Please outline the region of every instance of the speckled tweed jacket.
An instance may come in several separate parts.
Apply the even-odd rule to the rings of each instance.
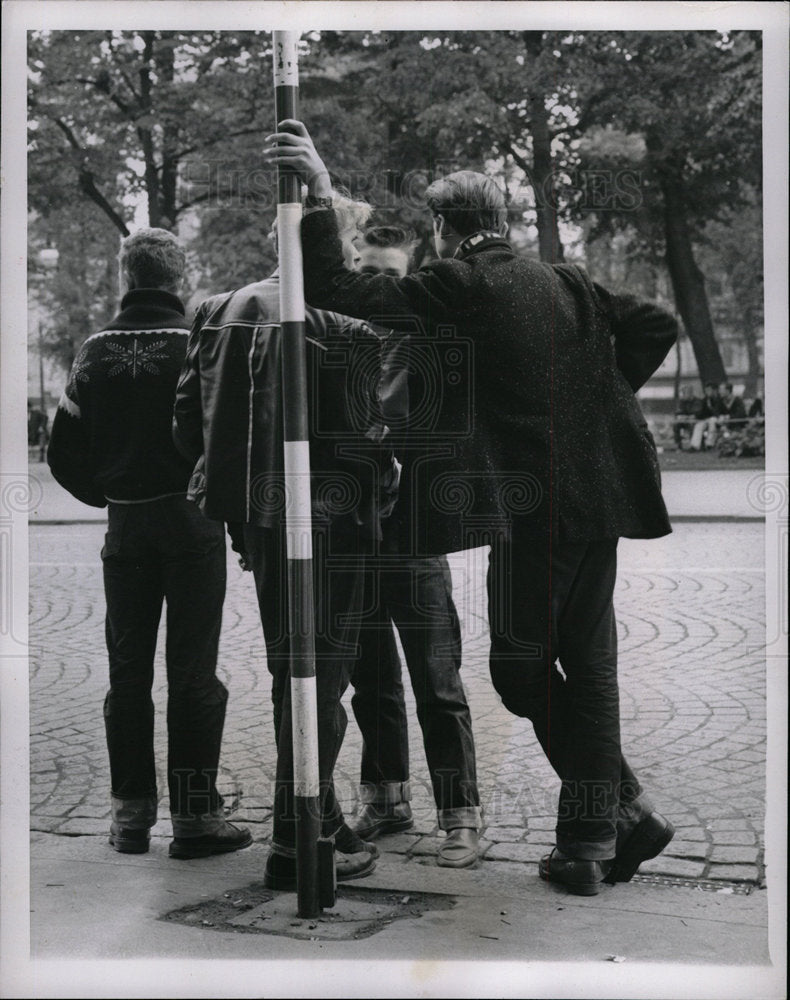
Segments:
[[[409,335],[412,341],[428,345],[405,370],[421,382],[421,413],[430,417],[418,431],[429,454],[413,473],[425,478],[411,528],[419,551],[451,551],[486,543],[518,523],[519,529],[570,541],[626,537],[660,537],[671,530],[662,496],[655,445],[634,394],[663,361],[678,335],[675,317],[656,305],[628,295],[614,295],[591,281],[581,267],[551,265],[518,256],[505,239],[490,233],[467,238],[455,258],[435,261],[402,279],[345,270],[333,210],[307,214],[302,224],[306,300],[313,306],[333,309]],[[409,484],[403,484],[401,494],[408,503]],[[434,351],[433,367],[423,358]]]

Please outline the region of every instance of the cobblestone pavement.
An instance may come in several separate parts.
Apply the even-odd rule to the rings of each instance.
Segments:
[[[666,540],[621,542],[617,596],[623,743],[630,762],[678,832],[668,852],[641,868],[645,874],[763,884],[766,728],[765,697],[763,530],[762,524],[683,523]],[[106,837],[109,812],[108,772],[101,707],[107,684],[100,554],[104,525],[30,525],[30,718],[32,829],[60,834]],[[485,827],[482,846],[485,865],[533,864],[552,842],[558,783],[539,750],[529,724],[508,714],[490,685],[487,668],[487,634],[484,593],[485,549],[451,556],[455,591],[464,637],[463,675],[473,716]],[[269,683],[251,579],[229,556],[229,586],[225,609],[218,674],[230,690],[220,786],[227,799],[239,801],[236,817],[250,825],[256,840],[269,838],[274,765]],[[408,695],[415,829],[380,842],[382,848],[430,865],[440,842],[414,703]],[[350,723],[336,774],[339,795],[348,813],[356,809],[360,739],[346,694]],[[164,661],[160,641],[155,692],[160,789],[164,789]],[[155,836],[170,837],[166,798],[162,799]]]

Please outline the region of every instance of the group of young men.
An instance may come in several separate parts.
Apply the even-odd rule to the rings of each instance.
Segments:
[[[446,553],[489,545],[490,675],[506,709],[529,720],[561,783],[555,849],[540,862],[539,875],[580,894],[595,894],[603,881],[626,881],[670,842],[673,827],[652,805],[621,752],[613,595],[618,537],[658,537],[669,532],[654,445],[634,394],[662,361],[678,334],[674,317],[650,303],[611,294],[574,266],[544,264],[516,255],[508,243],[505,198],[489,177],[465,171],[437,180],[427,189],[437,260],[411,271],[409,236],[393,226],[362,230],[371,208],[337,196],[304,125],[293,121],[268,139],[263,161],[297,171],[308,188],[302,230],[306,303],[321,836],[334,841],[337,879],[366,876],[375,867],[376,837],[411,827],[406,711],[393,623],[397,628],[412,683],[443,839],[436,861],[450,868],[475,864],[482,820],[470,713],[461,679],[461,638]],[[54,425],[48,458],[55,477],[80,500],[108,508],[108,532],[103,550],[110,684],[104,710],[111,770],[111,844],[119,851],[146,851],[157,812],[152,690],[154,648],[163,602],[167,603],[168,773],[174,857],[193,858],[246,847],[251,833],[227,820],[216,784],[227,691],[215,675],[225,580],[225,529],[254,579],[270,671],[277,760],[272,842],[264,879],[272,889],[293,889],[297,878],[285,545],[281,357],[278,275],[202,302],[189,331],[178,294],[185,254],[170,232],[145,229],[124,240],[120,260],[128,287],[118,316],[79,349]],[[349,684],[363,743],[360,814],[354,829],[345,822],[332,777],[347,723],[341,700]]]

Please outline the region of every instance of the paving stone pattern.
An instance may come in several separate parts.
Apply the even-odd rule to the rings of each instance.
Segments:
[[[659,809],[673,820],[678,832],[668,852],[641,868],[645,874],[764,883],[765,695],[763,528],[760,524],[682,523],[665,540],[621,542],[617,595],[623,747]],[[100,551],[104,525],[30,525],[30,736],[32,829],[69,835],[107,836],[109,811],[109,776],[101,712],[107,681]],[[553,842],[558,782],[539,750],[530,725],[504,710],[488,679],[485,589],[486,550],[451,555],[455,591],[464,637],[463,677],[472,710],[484,817],[483,861],[532,866]],[[229,550],[229,577],[218,672],[230,692],[222,759],[221,789],[229,804],[239,800],[235,817],[251,826],[255,839],[269,838],[275,758],[270,705],[270,686],[251,576],[241,572]],[[414,829],[379,843],[414,864],[433,864],[440,839],[413,698],[408,690]],[[335,778],[346,812],[355,812],[361,739],[350,711],[350,691],[344,698],[350,721]],[[162,633],[156,663],[157,752],[161,801],[155,836],[170,837],[164,770],[166,739],[163,722],[166,694]]]

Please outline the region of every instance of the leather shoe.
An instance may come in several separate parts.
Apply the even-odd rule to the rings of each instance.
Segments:
[[[607,883],[628,882],[636,873],[641,863],[655,857],[663,851],[673,838],[675,831],[673,825],[663,816],[656,812],[652,812],[638,823],[619,851],[605,879]]]
[[[612,863],[611,861],[598,861],[564,857],[558,854],[555,847],[550,854],[543,857],[539,863],[539,874],[542,880],[561,885],[573,894],[588,896],[596,895]]]
[[[225,821],[220,829],[215,833],[192,837],[176,837],[170,842],[169,853],[170,858],[187,859],[193,859],[207,857],[211,855],[232,852],[248,847],[252,842],[251,832],[246,828],[237,826],[230,822]]]
[[[459,828],[449,830],[445,839],[438,852],[437,863],[440,867],[463,868],[471,866],[477,861],[478,853],[478,830],[471,828]]]
[[[389,834],[409,830],[413,825],[411,808],[408,802],[390,804],[368,803],[364,805],[354,829],[357,835],[364,841],[369,841],[383,834]]]
[[[147,853],[150,845],[150,832],[148,828],[136,829],[124,827],[112,822],[109,837],[109,843],[118,853],[136,854]]]
[[[375,843],[363,841],[355,831],[353,830],[344,822],[341,827],[334,836],[335,846],[336,850],[344,854],[349,855],[366,851],[374,858],[379,858],[379,851]]]
[[[296,890],[296,859],[270,851],[266,863],[263,882],[266,888],[284,891]],[[376,859],[369,851],[365,850],[347,855],[336,850],[334,855],[336,880],[340,882],[364,877],[370,874],[376,867]]]

